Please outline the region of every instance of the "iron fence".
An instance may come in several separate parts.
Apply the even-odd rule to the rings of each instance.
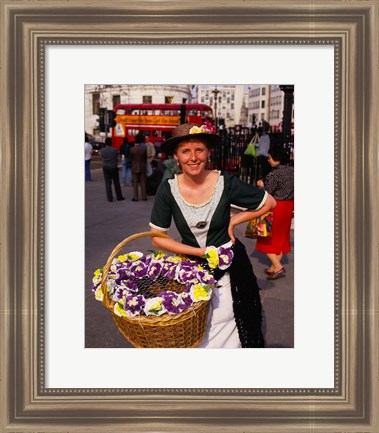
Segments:
[[[248,183],[255,183],[258,179],[262,177],[262,172],[261,161],[259,157],[258,158],[244,154],[247,146],[254,136],[256,132],[256,128],[240,127],[233,127],[218,131],[221,138],[221,144],[212,150],[212,155],[211,159],[213,168],[222,171],[226,171],[235,176]],[[270,146],[283,146],[287,153],[290,163],[293,164],[293,155],[294,151],[293,138],[290,143],[284,143],[283,133],[279,132],[269,132],[270,140]]]

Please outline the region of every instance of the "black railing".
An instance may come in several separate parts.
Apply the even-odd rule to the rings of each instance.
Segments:
[[[254,136],[256,132],[255,128],[239,127],[233,127],[218,131],[222,139],[221,144],[212,150],[211,160],[214,169],[226,171],[235,176],[248,183],[255,183],[258,179],[262,177],[262,168],[260,164],[260,158],[244,155],[247,146]],[[270,146],[284,146],[288,154],[290,160],[293,164],[293,142],[284,144],[283,134],[280,132],[269,132],[270,140]]]

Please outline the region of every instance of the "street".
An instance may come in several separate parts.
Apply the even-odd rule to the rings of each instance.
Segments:
[[[102,303],[96,300],[91,290],[93,273],[98,268],[104,265],[115,246],[132,234],[149,231],[149,219],[154,197],[149,196],[147,201],[131,202],[132,186],[122,186],[125,201],[107,202],[105,188],[99,157],[95,156],[91,162],[92,182],[85,182],[85,348],[129,348],[133,347],[120,333],[114,323],[110,313],[103,307]],[[246,238],[243,235],[246,226],[245,222],[237,228],[236,235],[246,247],[261,289],[261,297],[263,308],[263,331],[267,348],[294,348],[294,251],[285,256],[282,262],[287,271],[287,276],[271,281],[267,280],[264,269],[269,265],[269,261],[264,254],[255,251],[255,240]],[[137,250],[145,253],[152,249],[150,237],[145,237],[125,246],[124,252]],[[175,239],[180,240],[177,231],[173,225],[168,234]],[[293,230],[291,230],[291,242],[293,250]]]

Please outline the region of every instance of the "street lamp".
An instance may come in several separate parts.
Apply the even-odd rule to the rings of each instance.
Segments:
[[[218,130],[217,119],[217,99],[218,95],[220,92],[217,88],[217,84],[212,92],[214,96],[214,111],[215,127],[216,131]]]
[[[280,90],[284,92],[284,102],[283,125],[282,129],[283,133],[284,143],[288,143],[291,138],[291,125],[292,109],[294,98],[293,94],[294,92],[294,85],[280,85]]]

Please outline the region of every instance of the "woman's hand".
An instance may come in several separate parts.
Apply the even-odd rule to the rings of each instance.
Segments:
[[[263,180],[258,180],[256,183],[256,184],[259,188],[263,188],[264,187],[264,183]]]
[[[233,244],[235,243],[234,228],[238,225],[260,216],[276,206],[276,202],[274,198],[268,193],[265,204],[258,210],[254,211],[250,211],[248,210],[240,212],[232,216],[229,223],[228,230],[228,234]]]

